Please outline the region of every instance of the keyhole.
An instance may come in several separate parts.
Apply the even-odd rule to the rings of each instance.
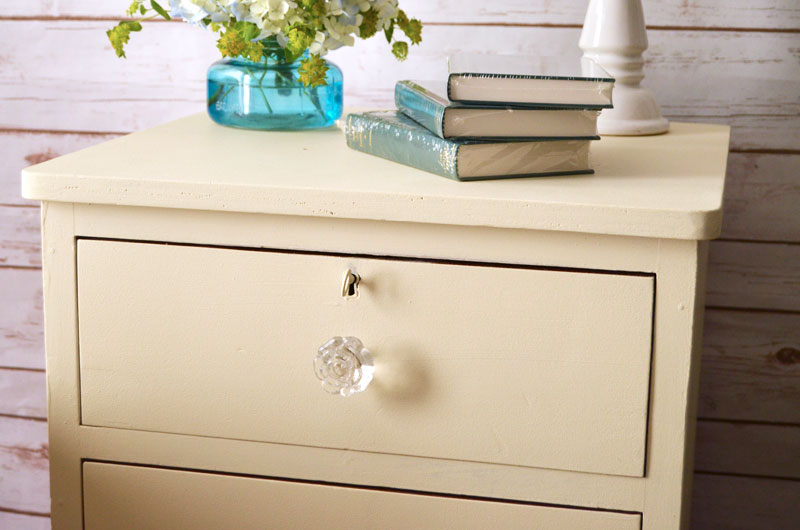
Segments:
[[[350,269],[348,268],[345,273],[343,281],[342,289],[341,293],[343,297],[357,297],[357,287],[360,280],[360,277]]]
[[[353,277],[351,280],[347,289],[347,296],[350,297],[356,296],[357,292],[356,293],[357,281],[357,276],[353,275]]]

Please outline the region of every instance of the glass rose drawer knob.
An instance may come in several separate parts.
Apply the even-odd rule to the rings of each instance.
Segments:
[[[374,366],[372,356],[359,339],[354,337],[334,337],[320,347],[314,359],[314,368],[317,378],[321,380],[323,389],[330,393],[346,397],[365,390],[373,378]]]

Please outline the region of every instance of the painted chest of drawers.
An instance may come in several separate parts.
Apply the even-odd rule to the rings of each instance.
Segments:
[[[643,138],[605,138],[593,147],[596,176],[457,183],[346,149],[339,131],[269,134],[220,128],[199,114],[26,169],[23,175],[23,195],[42,201],[52,512],[54,529],[275,528],[366,529],[675,529],[687,526],[707,243],[719,233],[728,137],[727,127],[676,123],[669,135]],[[362,391],[347,397],[324,391],[314,371],[318,348],[335,336],[358,337],[374,360],[373,380]]]

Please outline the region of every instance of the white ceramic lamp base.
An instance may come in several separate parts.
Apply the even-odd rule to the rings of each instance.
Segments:
[[[633,87],[622,85],[616,85],[613,94],[614,109],[603,109],[598,121],[598,132],[603,135],[648,135],[664,133],[669,129],[669,121],[662,117],[654,95],[650,90],[639,86]]]
[[[666,132],[669,128],[669,123],[661,114],[654,95],[649,89],[639,86],[645,74],[643,54],[648,45],[641,0],[590,0],[579,44],[586,57],[593,60],[606,70],[616,81],[612,97],[614,108],[603,110],[598,121],[598,132],[602,135],[648,135]]]

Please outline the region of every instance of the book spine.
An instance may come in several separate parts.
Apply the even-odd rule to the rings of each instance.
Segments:
[[[443,126],[444,120],[445,106],[429,97],[424,93],[422,87],[402,81],[396,83],[395,88],[395,100],[396,106],[401,112],[441,138],[444,138],[444,133]]]
[[[347,144],[350,148],[452,179],[459,180],[457,168],[457,154],[459,144],[438,137],[419,126],[405,126],[396,119],[367,114],[348,114],[345,124],[345,132]]]

